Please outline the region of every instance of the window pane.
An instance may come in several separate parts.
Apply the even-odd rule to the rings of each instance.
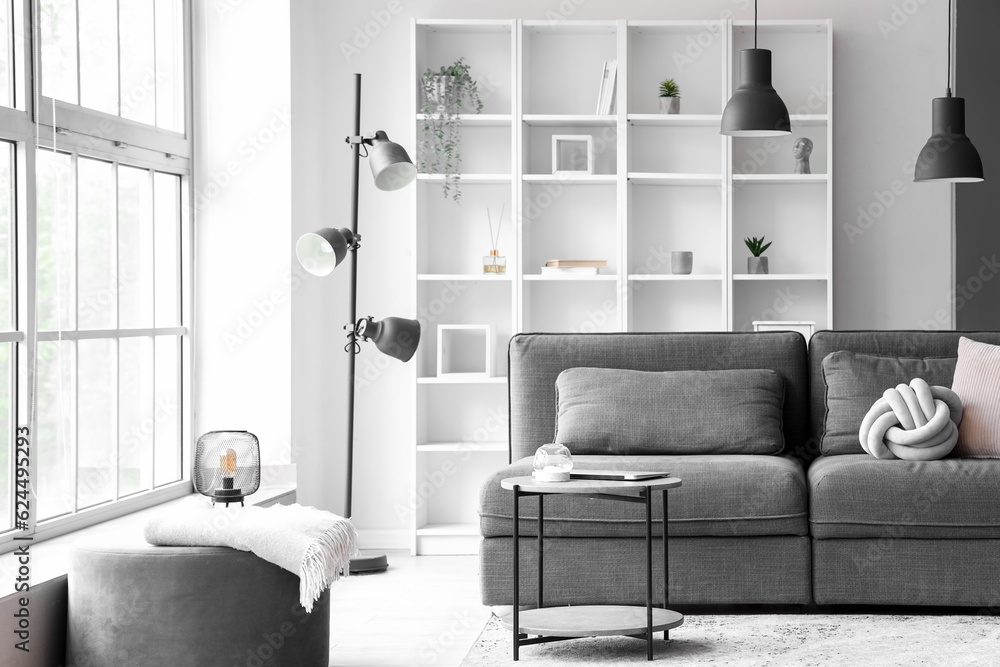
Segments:
[[[155,208],[154,215],[155,237],[155,322],[157,327],[176,326],[180,325],[180,266],[179,243],[180,221],[180,177],[158,172],[154,176],[154,198]]]
[[[11,365],[10,361],[12,344],[0,344],[0,530],[5,530],[12,527],[13,495],[14,488],[11,482],[14,465],[13,459],[15,454],[11,439],[11,424],[10,419],[12,407],[11,394]]]
[[[155,346],[155,483],[158,486],[180,479],[180,435],[179,350],[179,338],[171,336],[156,337]]]
[[[119,3],[119,25],[121,70],[120,74],[121,106],[121,117],[149,124],[155,124],[156,94],[156,77],[153,0],[129,0]]]
[[[40,22],[42,74],[42,94],[51,97],[76,104],[78,102],[77,79],[76,0],[41,0],[41,18]]]
[[[75,364],[73,342],[58,342],[39,342],[37,348],[38,363],[37,376],[38,391],[37,406],[37,430],[35,437],[39,467],[35,475],[38,481],[38,521],[74,511],[75,494],[75,459],[74,454],[76,405],[73,383]]]
[[[118,166],[118,201],[119,295],[119,327],[124,328],[148,328],[153,326],[153,209],[150,171],[122,166]]]
[[[153,439],[155,434],[153,382],[153,338],[119,338],[119,497],[151,488]]]
[[[78,437],[79,462],[78,481],[78,510],[115,499],[117,427],[115,411],[117,392],[117,380],[116,341],[108,339],[78,341],[78,399],[79,403],[78,422],[79,426]]]
[[[78,271],[79,292],[78,297],[79,329],[109,329],[116,327],[116,296],[118,288],[118,278],[116,274],[116,189],[114,164],[85,158],[78,158],[78,228],[79,232]]]
[[[75,327],[75,203],[74,198],[75,188],[72,159],[69,155],[40,149],[36,154],[38,248],[37,253],[37,302],[39,330],[71,329]]]
[[[183,6],[181,0],[155,0],[156,60],[156,122],[158,127],[179,132],[184,132],[184,61]]]
[[[80,105],[100,111],[117,115],[118,111],[118,79],[117,0],[79,0],[79,9]]]
[[[0,141],[0,330],[11,330],[13,325],[13,287],[11,254],[13,245],[12,225],[14,206],[13,167],[14,147],[9,143]]]
[[[0,1],[0,105],[12,107],[14,103],[11,83],[12,79],[13,55],[13,23],[11,13],[11,4],[10,0]]]

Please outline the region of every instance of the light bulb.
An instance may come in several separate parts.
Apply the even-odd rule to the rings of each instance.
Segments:
[[[220,468],[223,478],[223,489],[233,489],[233,480],[236,470],[236,452],[232,448],[228,448],[225,453],[220,455]]]

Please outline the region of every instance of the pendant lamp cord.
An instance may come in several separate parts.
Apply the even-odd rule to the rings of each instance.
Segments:
[[[947,60],[948,64],[947,75],[947,97],[952,97],[952,67],[951,63],[953,46],[952,42],[953,38],[953,32],[952,23],[953,15],[952,0],[949,0],[948,9],[948,56]]]
[[[758,20],[757,15],[757,0],[754,0],[755,15],[754,16],[754,49],[757,49],[757,24]]]

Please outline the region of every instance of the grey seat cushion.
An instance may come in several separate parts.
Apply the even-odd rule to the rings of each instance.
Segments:
[[[566,445],[575,454],[659,455],[664,454],[779,454],[784,443],[782,431],[783,379],[772,369],[744,369],[701,371],[666,371],[658,372],[617,369],[579,367],[563,370],[556,379],[557,411],[555,442]]]
[[[1000,460],[982,459],[946,459],[935,461],[878,460],[866,454],[820,457],[808,469],[811,533],[815,539],[846,538],[898,538],[971,539],[1000,538]]]
[[[668,492],[670,536],[807,535],[807,500],[806,479],[800,464],[791,457],[756,455],[624,456],[574,456],[574,467],[581,469],[646,470],[665,471],[682,479],[682,487]],[[641,505],[569,496],[547,496],[544,501],[546,537],[637,537],[645,535],[645,513]],[[531,457],[522,459],[492,475],[482,487],[479,507],[481,531],[484,537],[510,536],[513,532],[513,493],[500,488],[500,481],[504,478],[531,474]],[[537,535],[537,499],[526,498],[520,509],[522,535]],[[654,535],[661,535],[662,506],[659,494],[655,494],[653,503]]]

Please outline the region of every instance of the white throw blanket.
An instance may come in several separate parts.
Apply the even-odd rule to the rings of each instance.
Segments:
[[[307,612],[311,612],[313,604],[332,583],[349,573],[349,559],[357,555],[357,534],[350,520],[312,507],[275,505],[267,508],[233,506],[225,508],[200,500],[161,512],[148,521],[143,535],[149,544],[161,546],[223,546],[250,552],[295,574],[300,577],[300,602]]]

